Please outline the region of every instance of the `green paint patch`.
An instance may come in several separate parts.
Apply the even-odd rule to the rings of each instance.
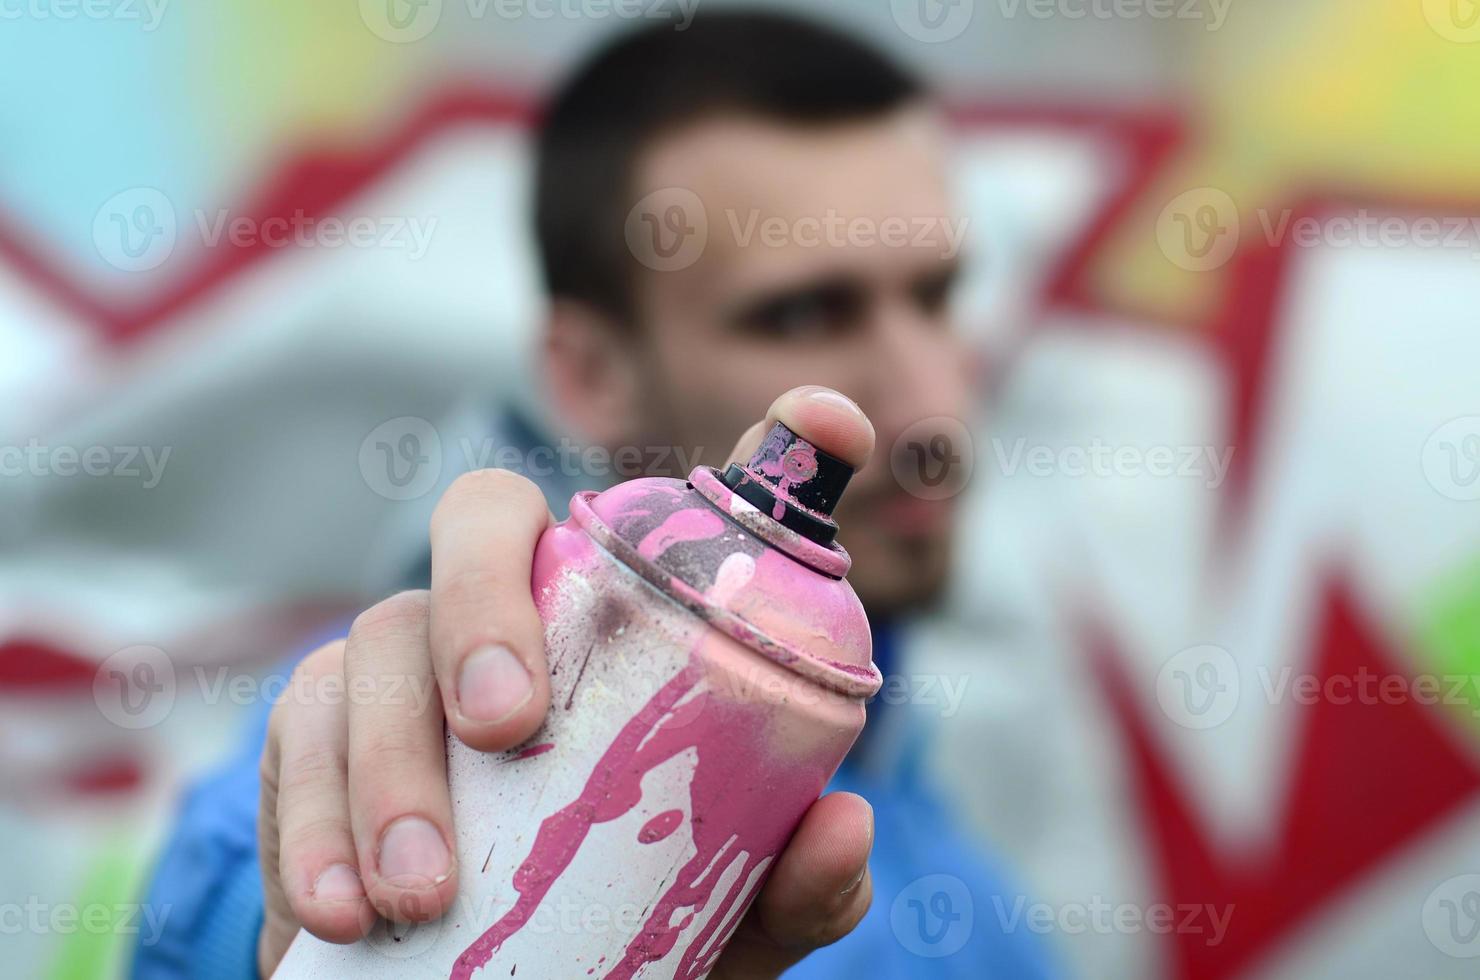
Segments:
[[[1441,696],[1446,706],[1462,713],[1476,729],[1480,729],[1480,696],[1476,689],[1480,682],[1480,561],[1476,561],[1447,580],[1435,595],[1419,625],[1418,641],[1420,656],[1427,661],[1429,671],[1441,679]]]
[[[139,906],[142,869],[135,841],[105,848],[81,885],[77,899],[78,929],[63,938],[58,955],[47,974],[48,980],[97,980],[101,978],[125,976],[137,936],[134,931],[143,927]]]

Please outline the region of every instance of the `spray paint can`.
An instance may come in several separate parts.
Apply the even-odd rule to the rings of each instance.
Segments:
[[[863,608],[844,578],[850,563],[830,515],[853,470],[777,423],[747,465],[694,469],[688,481],[648,478],[572,498],[570,519],[548,529],[537,546],[531,577],[552,676],[552,710],[528,743],[505,753],[479,753],[449,735],[449,765],[460,880],[459,897],[442,920],[412,926],[379,923],[368,938],[351,946],[330,945],[300,932],[278,971],[280,978],[347,977],[529,978],[702,978],[709,972],[809,805],[818,797],[862,729],[865,703],[881,686]]]

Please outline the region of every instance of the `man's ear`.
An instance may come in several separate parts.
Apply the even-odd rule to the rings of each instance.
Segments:
[[[628,327],[607,314],[581,301],[556,298],[551,301],[544,337],[544,366],[550,402],[563,422],[586,444],[610,448],[632,442],[639,428],[640,406],[640,350]]]

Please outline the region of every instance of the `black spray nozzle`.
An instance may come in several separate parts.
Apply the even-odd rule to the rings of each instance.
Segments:
[[[854,471],[848,464],[802,439],[782,423],[776,422],[747,465],[732,464],[722,476],[723,482],[738,495],[783,525],[820,544],[830,545],[839,530],[830,517]]]

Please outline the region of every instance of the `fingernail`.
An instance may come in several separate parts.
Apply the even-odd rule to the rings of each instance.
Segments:
[[[816,401],[830,404],[861,413],[860,407],[851,399],[836,390],[820,386],[808,386],[803,397],[811,401]]]
[[[330,866],[319,874],[312,887],[312,895],[315,900],[321,902],[335,902],[357,900],[364,897],[362,882],[356,870],[347,864],[339,863]]]
[[[501,722],[520,710],[533,697],[533,687],[530,675],[521,661],[504,645],[490,645],[477,650],[464,661],[460,672],[457,690],[460,711],[469,720],[485,723]]]
[[[847,896],[857,889],[867,874],[869,865],[866,859],[856,876],[851,881],[840,893],[840,896]],[[868,849],[870,853],[874,842],[875,826],[875,814],[871,805],[864,801],[867,808],[867,818],[866,822]]]
[[[432,823],[420,817],[409,816],[398,819],[388,827],[381,839],[378,862],[380,873],[384,878],[415,877],[438,883],[450,875],[450,855],[443,836]]]

